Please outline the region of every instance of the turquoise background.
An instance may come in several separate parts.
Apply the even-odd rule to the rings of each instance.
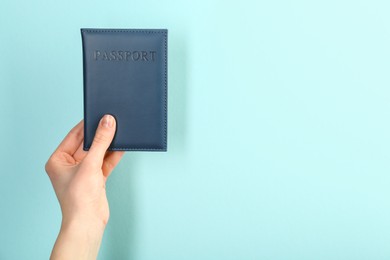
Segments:
[[[390,259],[390,176],[389,172],[390,92],[390,5],[388,1],[365,0],[355,1],[248,1],[160,1],[156,0],[130,1],[18,1],[4,0],[0,9],[0,166],[0,259],[48,259],[59,229],[61,218],[59,205],[44,169],[45,162],[66,134],[83,116],[81,41],[80,28],[167,28],[169,32],[169,136],[168,153],[128,152],[115,170],[107,185],[111,216],[102,244],[99,259],[276,259]]]

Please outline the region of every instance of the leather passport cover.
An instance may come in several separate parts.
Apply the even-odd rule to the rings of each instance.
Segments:
[[[167,151],[167,29],[81,29],[83,53],[84,127],[84,150],[89,150],[91,145],[99,122],[104,114],[110,114],[115,117],[117,124],[117,129],[109,150],[140,151]]]

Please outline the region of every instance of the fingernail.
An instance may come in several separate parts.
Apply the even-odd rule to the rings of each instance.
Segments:
[[[114,120],[113,116],[109,115],[105,115],[102,119],[102,123],[101,121],[103,127],[110,128],[112,128],[114,124]]]

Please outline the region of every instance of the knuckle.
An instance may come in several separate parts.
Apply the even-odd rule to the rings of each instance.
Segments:
[[[57,178],[58,176],[58,170],[59,172],[58,166],[57,166],[55,161],[52,156],[48,159],[48,160],[45,165],[45,170],[47,174],[48,177],[52,180]]]
[[[51,156],[45,164],[45,170],[48,175],[50,175],[53,169],[53,164]]]

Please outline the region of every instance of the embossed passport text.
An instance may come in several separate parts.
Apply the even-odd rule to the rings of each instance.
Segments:
[[[84,127],[84,150],[89,150],[92,143],[99,122],[104,114],[110,114],[115,117],[117,124],[115,136],[108,150],[141,151],[167,151],[167,29],[81,29],[83,53]]]

